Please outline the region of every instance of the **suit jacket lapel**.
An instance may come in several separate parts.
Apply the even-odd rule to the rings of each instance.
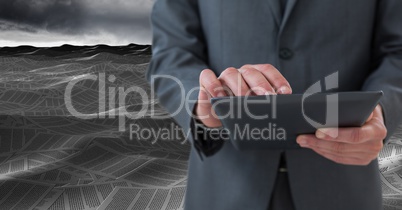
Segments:
[[[282,18],[282,22],[281,20],[279,32],[281,34],[294,8],[297,2],[297,0],[287,0],[286,8],[285,8],[283,17]],[[278,0],[274,1],[277,2],[278,2]]]
[[[268,0],[269,5],[271,12],[272,13],[276,23],[276,26],[279,28],[281,26],[282,18],[281,10],[279,0]]]

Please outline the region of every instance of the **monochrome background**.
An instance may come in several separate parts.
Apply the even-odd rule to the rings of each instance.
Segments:
[[[101,44],[116,45],[125,45],[130,43],[145,44],[150,44],[151,38],[149,19],[150,12],[153,4],[153,0],[48,0],[0,0],[0,46],[14,46],[23,45],[46,46],[55,46],[64,44],[85,45]]]
[[[182,136],[168,140],[155,136],[152,140],[130,139],[128,131],[122,132],[118,130],[118,118],[88,119],[81,119],[71,116],[65,105],[64,91],[69,82],[87,75],[98,75],[103,72],[107,77],[113,75],[115,82],[106,81],[104,88],[117,87],[129,88],[135,86],[140,87],[150,94],[150,88],[144,76],[151,56],[151,27],[148,21],[154,0],[0,0],[0,209],[64,209],[68,210],[111,209],[164,209],[183,209],[183,204],[187,181],[187,162],[190,146]],[[402,209],[402,127],[397,132],[379,155],[379,160],[384,201],[384,210]],[[72,92],[72,104],[83,113],[99,113],[98,99],[100,87],[98,81],[86,80],[77,83]],[[126,125],[135,124],[144,129],[155,130],[177,126],[173,119],[168,117],[164,120],[156,119],[148,112],[140,119],[126,119]],[[155,107],[155,113],[159,116],[169,116],[155,98],[144,102],[137,93],[127,95],[126,102],[127,107],[115,107],[136,110],[143,106]],[[105,102],[109,105],[110,99],[106,97]]]

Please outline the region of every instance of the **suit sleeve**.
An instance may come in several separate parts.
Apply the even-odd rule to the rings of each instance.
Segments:
[[[152,58],[146,76],[157,96],[160,102],[182,128],[188,140],[194,145],[193,134],[190,125],[192,119],[191,115],[195,102],[198,97],[199,75],[202,70],[208,68],[207,63],[206,49],[202,29],[198,12],[197,0],[157,0],[153,8],[151,15],[151,21],[153,33],[152,52]],[[200,148],[196,147],[199,154]]]
[[[374,53],[373,57],[375,66],[375,70],[367,79],[363,87],[364,90],[381,90],[385,93],[380,103],[382,107],[388,132],[386,140],[392,135],[402,120],[402,11],[402,1],[398,0],[379,0],[378,7],[374,41]]]

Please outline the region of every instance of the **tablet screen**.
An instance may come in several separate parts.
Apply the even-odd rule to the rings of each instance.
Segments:
[[[300,134],[310,134],[315,133],[316,129],[326,127],[355,127],[362,126],[373,110],[378,103],[383,93],[380,91],[368,91],[366,92],[344,92],[326,93],[304,94],[278,95],[246,96],[235,96],[212,98],[211,101],[213,108],[220,119],[234,146],[239,150],[256,149],[293,149],[300,148],[296,141],[296,137]]]

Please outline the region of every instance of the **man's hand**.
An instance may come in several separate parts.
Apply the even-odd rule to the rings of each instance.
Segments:
[[[331,128],[318,129],[314,135],[300,135],[297,139],[298,144],[302,147],[309,148],[313,150],[317,153],[337,163],[351,165],[367,165],[378,156],[379,153],[383,146],[383,140],[386,136],[387,132],[384,122],[381,105],[378,105],[366,122],[362,127],[340,128],[339,129]]]
[[[229,95],[241,96],[248,95],[284,94],[291,94],[292,92],[291,88],[288,82],[276,68],[268,64],[262,64],[258,65],[243,65],[240,69],[232,68],[228,68],[221,73],[218,78],[212,70],[206,69],[202,71],[199,78],[200,90],[195,110],[195,114],[204,125],[208,127],[218,127],[222,126],[220,121],[217,117],[211,105],[210,100],[211,97],[221,97]]]

